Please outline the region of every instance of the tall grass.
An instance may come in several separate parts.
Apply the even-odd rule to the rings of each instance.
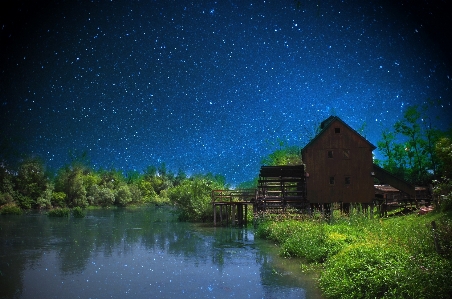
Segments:
[[[452,239],[452,222],[446,214],[435,213],[422,216],[413,215],[383,219],[370,219],[359,214],[342,217],[335,213],[332,221],[312,220],[307,219],[299,220],[286,219],[279,221],[262,221],[257,230],[257,235],[274,241],[280,244],[280,254],[289,257],[300,257],[309,262],[323,263],[323,269],[318,283],[327,298],[451,298],[452,288],[448,278],[452,275],[452,256],[450,252]],[[438,224],[437,231],[432,230],[432,220]],[[440,250],[435,246],[435,237]]]

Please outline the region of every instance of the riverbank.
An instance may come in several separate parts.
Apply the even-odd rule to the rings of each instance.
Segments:
[[[327,298],[450,298],[452,291],[449,279],[452,274],[452,255],[451,251],[452,229],[452,217],[444,213],[437,212],[424,215],[413,214],[387,218],[370,219],[358,214],[343,216],[335,215],[330,223],[321,218],[289,219],[290,217],[283,219],[270,216],[263,217],[256,232],[257,236],[274,241],[279,245],[281,256],[303,258],[309,264],[302,267],[320,269],[319,286]],[[432,230],[432,221],[436,226],[436,230]]]

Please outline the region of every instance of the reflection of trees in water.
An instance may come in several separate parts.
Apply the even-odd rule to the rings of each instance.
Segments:
[[[99,256],[107,257],[112,256],[131,255],[138,246],[152,254],[167,254],[183,258],[194,265],[211,263],[217,267],[221,274],[226,264],[262,264],[261,278],[264,285],[291,285],[289,280],[275,275],[267,254],[254,248],[254,241],[251,233],[245,229],[227,228],[198,227],[192,224],[177,222],[170,209],[150,207],[133,210],[124,209],[88,211],[86,218],[50,218],[44,215],[24,216],[1,216],[0,221],[0,297],[13,298],[17,290],[21,291],[23,271],[41,259],[43,254],[47,254],[51,251],[57,252],[60,271],[64,274],[82,273],[89,263]]]
[[[34,215],[21,216],[11,215],[2,215],[0,218],[0,298],[19,298],[22,291],[22,273],[28,267],[36,263],[42,255],[42,251],[33,251],[36,247],[43,248],[44,240],[48,238],[48,233],[46,233],[48,225],[41,217]],[[42,227],[45,228],[43,232],[39,229]],[[26,254],[22,253],[27,250]]]

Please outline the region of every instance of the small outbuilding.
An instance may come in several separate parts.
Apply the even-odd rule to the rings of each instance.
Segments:
[[[302,160],[305,165],[307,197],[310,203],[326,204],[337,203],[372,203],[375,195],[373,172],[373,159],[372,152],[376,147],[348,125],[337,116],[331,116],[321,123],[320,131],[302,150]]]

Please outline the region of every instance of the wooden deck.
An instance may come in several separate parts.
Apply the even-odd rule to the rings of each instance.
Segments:
[[[238,189],[236,190],[213,190],[211,195],[212,201],[214,221],[214,225],[217,226],[217,216],[219,216],[220,223],[226,222],[227,226],[230,222],[232,224],[245,225],[247,224],[248,206],[250,205],[254,206],[256,198],[256,189]]]
[[[242,225],[246,224],[249,205],[253,207],[253,212],[283,210],[287,208],[306,208],[308,204],[306,197],[306,187],[303,164],[295,166],[262,166],[260,171],[257,189],[219,190],[213,190],[211,194],[214,220],[214,226],[218,221],[234,224]]]

